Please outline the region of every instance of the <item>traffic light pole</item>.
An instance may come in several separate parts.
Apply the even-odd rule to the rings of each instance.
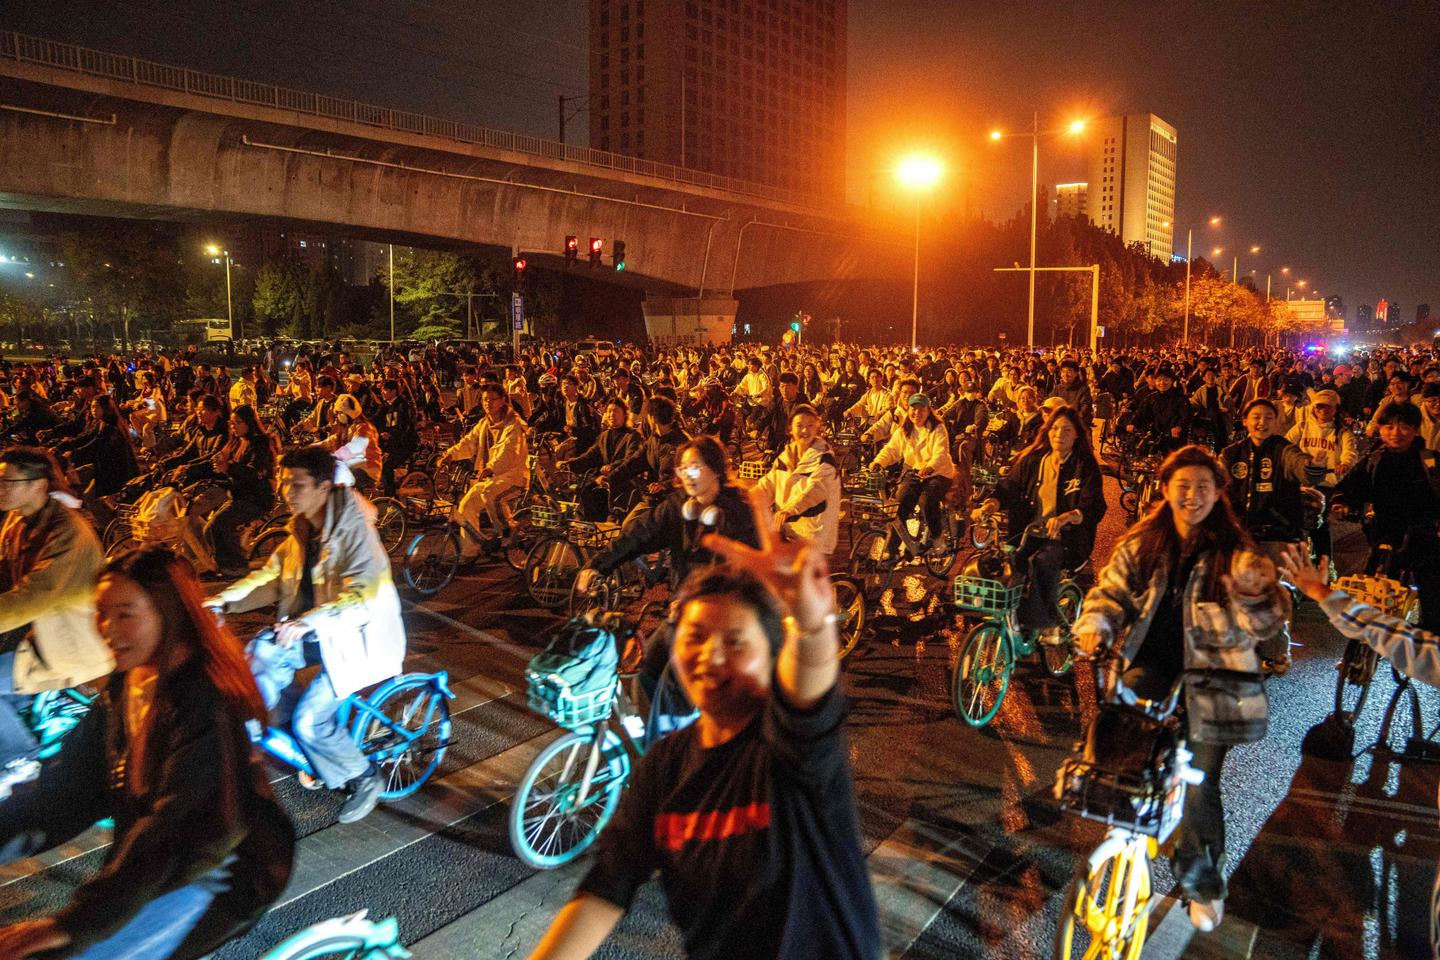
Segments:
[[[918,289],[920,246],[920,203],[919,196],[917,193],[915,205],[914,269],[912,295],[912,333],[911,344],[912,354],[917,352],[918,310]]]
[[[994,272],[1030,272],[1032,285],[1035,272],[1072,272],[1081,271],[1091,273],[1092,279],[1089,343],[1089,348],[1092,354],[1098,350],[1099,327],[1098,322],[1099,287],[1099,263],[1087,266],[1049,267],[1029,267],[994,268]],[[1033,323],[1032,325],[1031,345],[1033,348]]]

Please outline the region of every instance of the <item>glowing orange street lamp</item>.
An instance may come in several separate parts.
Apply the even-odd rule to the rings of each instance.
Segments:
[[[935,186],[943,176],[943,165],[939,159],[929,155],[916,154],[902,158],[896,169],[896,177],[902,185],[915,194],[915,246],[912,297],[912,336],[911,341],[912,353],[917,350],[918,319],[918,290],[920,243],[920,206],[922,194]]]

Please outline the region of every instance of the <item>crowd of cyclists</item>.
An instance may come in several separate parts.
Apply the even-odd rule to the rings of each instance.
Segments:
[[[1293,588],[1318,600],[1343,633],[1368,638],[1423,677],[1437,672],[1426,638],[1440,623],[1440,364],[1430,351],[1372,351],[1351,357],[1180,346],[1130,351],[740,345],[484,348],[446,344],[384,349],[362,362],[333,345],[257,349],[237,371],[182,349],[107,359],[0,362],[0,409],[9,446],[0,459],[0,764],[13,784],[0,806],[0,862],[52,847],[105,817],[116,823],[107,863],[58,914],[0,929],[0,956],[198,957],[247,929],[285,887],[294,840],[250,745],[256,725],[287,723],[316,770],[313,784],[345,794],[338,820],[353,823],[374,810],[382,785],[336,715],[345,697],[401,673],[407,644],[384,512],[438,504],[458,531],[461,564],[501,564],[536,537],[539,474],[568,475],[571,516],[609,531],[572,575],[577,596],[624,577],[672,594],[671,613],[637,654],[646,695],[679,697],[695,721],[648,752],[583,883],[534,956],[589,956],[629,907],[637,886],[658,869],[691,956],[877,957],[881,949],[843,738],[834,572],[855,572],[852,491],[880,489],[919,546],[915,562],[952,564],[957,522],[975,536],[995,516],[1019,549],[1013,577],[1026,587],[1016,620],[1041,643],[1122,656],[1125,685],[1150,700],[1184,682],[1183,711],[1201,783],[1192,786],[1176,844],[1176,875],[1197,928],[1212,929],[1223,917],[1226,865],[1220,771],[1228,748],[1266,736],[1265,676],[1286,670]],[[1334,593],[1330,522],[1359,519],[1371,547],[1419,588],[1420,625],[1412,628]],[[25,711],[38,692],[87,685],[101,696],[55,757],[39,767]],[[1147,493],[1110,555],[1094,557],[1107,472]],[[277,625],[267,636],[242,645],[223,624],[226,615],[264,609]],[[1078,620],[1064,618],[1056,594],[1063,570],[1089,588]]]

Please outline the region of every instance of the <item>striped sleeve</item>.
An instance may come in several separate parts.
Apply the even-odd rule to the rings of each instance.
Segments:
[[[1440,685],[1440,637],[1396,617],[1385,614],[1374,607],[1353,599],[1345,591],[1335,590],[1320,605],[1335,628],[1345,636],[1362,641],[1390,661],[1401,673],[1434,685]]]

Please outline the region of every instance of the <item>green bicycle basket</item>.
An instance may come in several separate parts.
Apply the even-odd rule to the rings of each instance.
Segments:
[[[1003,615],[1018,607],[1024,589],[1023,585],[1009,586],[997,580],[973,576],[960,576],[955,579],[953,586],[954,604],[962,610],[998,615]]]
[[[526,668],[527,696],[529,708],[549,718],[559,725],[572,730],[601,722],[610,714],[618,676],[619,657],[614,635],[608,630],[575,620],[555,638],[545,650],[533,657]]]

